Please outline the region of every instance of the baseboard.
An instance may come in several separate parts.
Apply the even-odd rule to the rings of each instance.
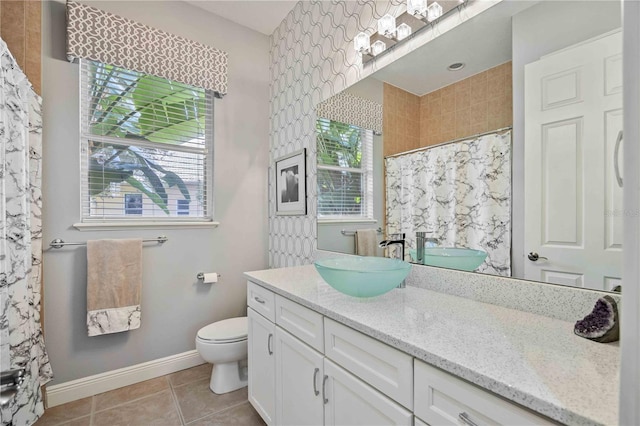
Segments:
[[[48,408],[133,384],[165,375],[205,363],[196,350],[190,351],[127,367],[51,386],[46,387],[46,399]]]

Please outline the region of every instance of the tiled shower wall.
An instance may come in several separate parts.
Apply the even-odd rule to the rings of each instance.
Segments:
[[[511,62],[507,62],[427,94],[419,96],[385,83],[384,88],[383,116],[384,124],[384,156],[390,155],[445,142],[511,126],[513,121],[512,106],[512,71]]]
[[[412,150],[420,147],[421,137],[421,98],[416,95],[386,83],[385,82],[383,90],[383,137],[384,144],[383,151],[383,155],[386,156]]]
[[[421,105],[421,122],[420,147],[427,146],[502,128],[512,125],[513,118],[512,109],[512,67],[510,61],[420,97]]]
[[[41,94],[41,14],[42,8],[40,0],[23,0],[19,1],[9,0],[0,0],[0,37],[6,42],[8,47],[18,64],[25,73],[35,89],[36,93]]]
[[[374,2],[352,1],[299,1],[294,8],[270,37],[270,64],[271,86],[270,122],[269,221],[269,267],[283,267],[310,263],[314,258],[317,246],[316,211],[316,196],[315,105],[358,81],[383,66],[496,4],[493,0],[473,2],[447,17],[434,28],[427,29],[376,60],[363,69],[360,58],[353,48],[353,38],[359,31],[366,31],[371,35],[378,19],[388,12],[396,16],[405,10],[405,0],[383,0]],[[275,211],[275,189],[273,183],[273,167],[275,159],[303,148],[307,150],[307,214],[303,216],[276,216]]]

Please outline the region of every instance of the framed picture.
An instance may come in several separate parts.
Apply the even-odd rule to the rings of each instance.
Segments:
[[[302,149],[286,156],[280,158],[275,161],[275,167],[276,177],[275,181],[276,191],[276,215],[306,215],[306,150]]]

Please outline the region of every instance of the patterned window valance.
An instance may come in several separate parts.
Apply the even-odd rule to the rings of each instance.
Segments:
[[[147,26],[73,1],[67,1],[67,55],[70,60],[85,58],[211,90],[220,96],[227,93],[227,53],[206,45]]]
[[[317,117],[331,120],[353,125],[363,128],[368,129],[380,134],[382,133],[383,114],[382,109],[382,105],[370,100],[359,97],[347,92],[342,92],[318,104],[316,111]]]

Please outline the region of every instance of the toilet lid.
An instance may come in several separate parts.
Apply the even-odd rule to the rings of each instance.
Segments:
[[[202,328],[197,332],[197,337],[203,340],[222,342],[236,341],[244,339],[247,337],[247,330],[248,328],[247,317],[238,317],[224,320],[213,323]]]

